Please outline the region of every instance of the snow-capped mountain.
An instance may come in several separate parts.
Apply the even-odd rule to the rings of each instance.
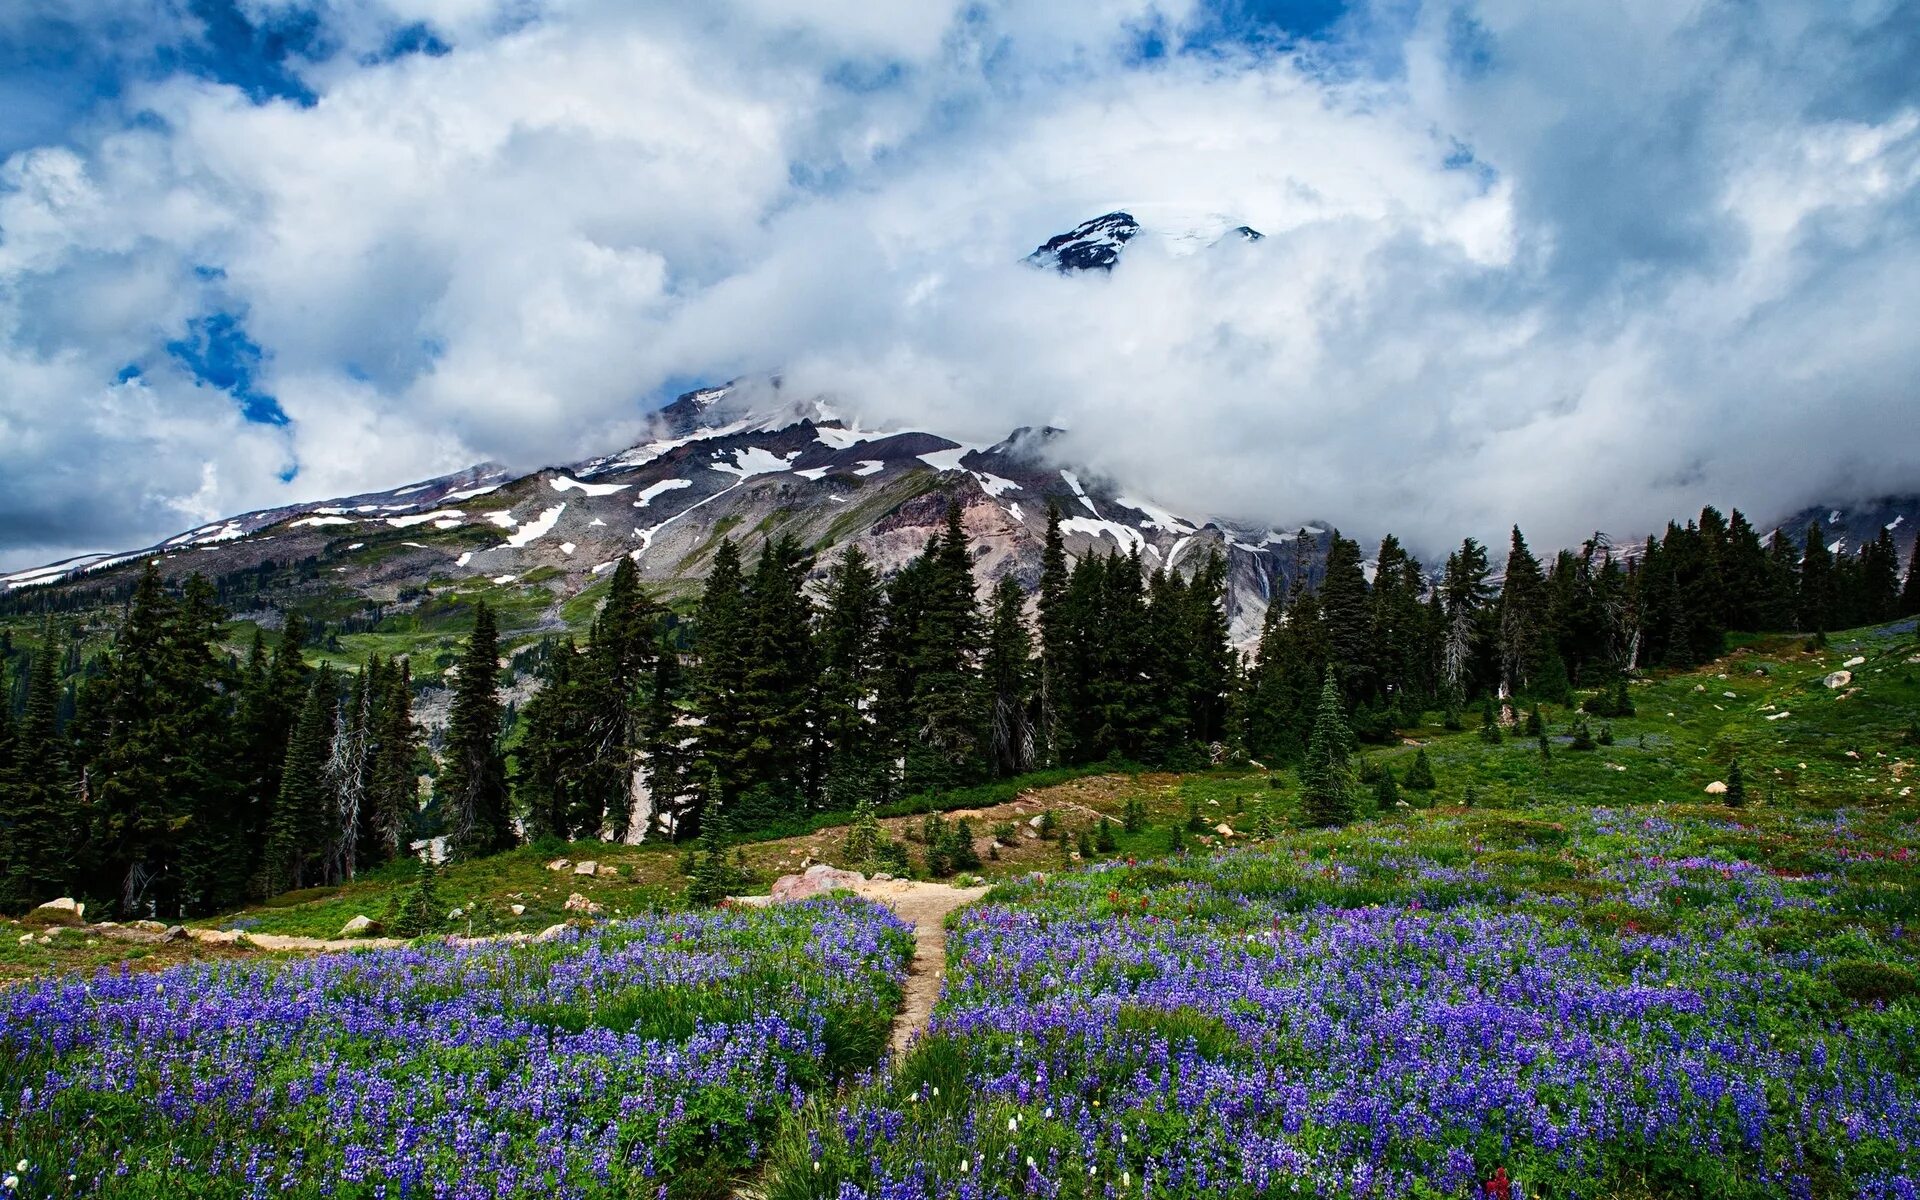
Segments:
[[[1070,231],[1054,236],[1039,246],[1025,259],[1030,264],[1067,274],[1092,270],[1111,271],[1125,249],[1139,238],[1157,242],[1171,253],[1179,256],[1215,246],[1263,240],[1263,235],[1245,224],[1233,224],[1229,218],[1209,214],[1169,213],[1145,226],[1129,212],[1114,211],[1087,221]]]
[[[844,545],[858,544],[887,572],[918,554],[941,525],[950,499],[961,504],[982,589],[1008,574],[1037,586],[1048,506],[1058,505],[1070,554],[1138,551],[1145,565],[1191,573],[1216,549],[1230,566],[1229,606],[1237,641],[1254,639],[1271,592],[1319,569],[1328,532],[1257,530],[1173,511],[1054,460],[1051,431],[1018,430],[996,445],[969,445],[923,429],[863,428],[820,398],[791,396],[776,379],[691,392],[656,414],[644,439],[616,453],[516,476],[493,464],[396,489],[246,514],[198,528],[137,552],[82,559],[0,577],[0,588],[113,589],[152,559],[168,578],[199,572],[215,579],[296,567],[262,602],[278,606],[323,597],[395,616],[441,589],[480,586],[509,589],[553,629],[568,623],[567,602],[608,574],[623,555],[661,595],[685,595],[697,587],[722,537],[733,537],[749,556],[768,538],[791,533],[815,551],[821,572]]]

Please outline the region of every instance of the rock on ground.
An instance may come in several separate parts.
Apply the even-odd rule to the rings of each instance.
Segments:
[[[775,883],[771,891],[772,903],[783,903],[805,899],[834,890],[856,890],[867,881],[861,872],[838,869],[827,864],[817,864],[809,867],[802,874],[782,876]]]

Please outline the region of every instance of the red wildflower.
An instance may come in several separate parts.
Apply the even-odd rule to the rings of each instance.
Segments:
[[[1497,1197],[1501,1200],[1507,1200],[1511,1195],[1511,1184],[1505,1167],[1498,1168],[1494,1175],[1484,1186],[1484,1192],[1489,1197]]]

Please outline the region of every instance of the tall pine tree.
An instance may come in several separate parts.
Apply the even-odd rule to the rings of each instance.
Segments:
[[[453,848],[464,856],[484,855],[511,847],[515,840],[508,809],[508,790],[502,742],[505,716],[498,689],[499,655],[497,628],[490,608],[483,601],[476,605],[474,628],[459,664],[444,748],[444,761],[436,786],[436,794]]]
[[[1308,748],[1300,768],[1304,814],[1310,824],[1318,826],[1340,826],[1352,820],[1355,814],[1354,786],[1350,764],[1351,734],[1345,720],[1339,691],[1333,671],[1329,670],[1325,676]]]

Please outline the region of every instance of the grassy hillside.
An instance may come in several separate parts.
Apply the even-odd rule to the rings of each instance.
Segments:
[[[1423,749],[1436,779],[1433,791],[1399,790],[1403,808],[1375,814],[1366,788],[1362,816],[1421,829],[1470,803],[1476,811],[1551,816],[1560,810],[1659,805],[1694,817],[1735,818],[1703,790],[1740,757],[1750,804],[1736,819],[1763,832],[1802,812],[1846,807],[1886,811],[1893,818],[1913,811],[1916,719],[1920,719],[1920,640],[1908,622],[1836,635],[1817,649],[1805,638],[1754,638],[1709,668],[1636,682],[1631,690],[1636,716],[1588,720],[1595,734],[1609,728],[1614,742],[1585,752],[1571,748],[1569,709],[1546,709],[1550,758],[1517,730],[1488,745],[1470,714],[1465,731],[1449,732],[1435,725],[1407,731],[1401,745],[1366,748],[1362,759],[1403,777]],[[949,821],[968,820],[981,846],[980,874],[991,880],[1082,866],[1070,849],[1040,838],[1031,821],[1044,812],[1072,844],[1107,818],[1115,849],[1095,857],[1146,857],[1246,840],[1265,824],[1285,838],[1300,826],[1297,778],[1250,766],[1178,775],[1154,772],[1054,773],[937,798]],[[563,905],[574,892],[618,915],[673,905],[686,884],[677,848],[582,843],[529,848],[449,868],[437,886],[446,909],[463,909],[450,930],[539,929],[570,916]],[[269,933],[332,936],[355,914],[382,919],[413,884],[414,871],[404,864],[373,873],[343,887],[296,892],[204,924]],[[839,861],[845,815],[816,817],[817,830],[745,843],[739,854],[760,887],[810,861]],[[892,838],[906,843],[915,866],[925,863],[918,815],[899,814],[882,821]],[[545,869],[548,861],[561,857],[613,867],[616,878],[587,877]],[[1852,671],[1848,687],[1827,688],[1823,680],[1839,669]],[[1129,806],[1144,817],[1136,831],[1122,825]],[[1222,823],[1235,831],[1231,840],[1215,832]],[[932,806],[932,797],[902,807]]]

